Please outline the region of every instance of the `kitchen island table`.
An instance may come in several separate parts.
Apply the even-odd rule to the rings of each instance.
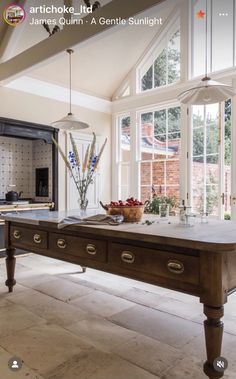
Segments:
[[[204,367],[205,374],[211,379],[223,377],[224,373],[216,371],[213,366],[213,361],[221,355],[221,350],[223,331],[223,323],[221,319],[224,313],[224,305],[227,301],[228,296],[236,290],[236,223],[229,221],[211,221],[207,224],[198,223],[194,227],[188,228],[181,227],[176,219],[169,223],[155,223],[151,225],[144,225],[140,223],[129,223],[116,226],[112,225],[70,225],[60,229],[58,226],[61,220],[69,214],[62,212],[31,212],[17,215],[5,215],[6,229],[5,239],[7,256],[6,260],[7,274],[6,284],[11,293],[16,282],[14,277],[15,265],[14,251],[17,247],[38,254],[138,280],[196,296],[200,299],[206,319],[204,323],[207,357]]]

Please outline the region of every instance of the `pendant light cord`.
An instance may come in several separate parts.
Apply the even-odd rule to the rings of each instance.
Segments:
[[[70,91],[70,114],[71,112],[71,84],[72,86],[71,81],[71,68],[72,70],[71,63],[71,54],[69,54],[69,67],[70,65],[69,73],[69,77]]]
[[[207,56],[208,50],[208,35],[207,37],[208,29],[208,0],[206,0],[206,22],[205,31],[206,35],[205,44],[205,77],[208,78],[207,72],[208,70],[208,66],[207,68],[208,62]]]
[[[71,113],[72,109],[72,104],[71,106],[72,100],[72,93],[71,95],[72,89],[72,66],[71,55],[74,51],[71,49],[67,49],[69,50],[66,50],[69,55],[69,113],[71,116],[72,112]]]

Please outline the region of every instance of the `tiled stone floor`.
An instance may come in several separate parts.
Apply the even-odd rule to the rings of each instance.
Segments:
[[[79,270],[78,266],[35,255],[30,255],[23,257],[17,257],[16,277],[17,283],[12,294],[8,294],[5,285],[5,259],[0,259],[0,379],[74,379],[203,379],[207,377],[202,373],[202,365],[205,358],[202,307],[197,298],[143,283],[89,269],[85,274],[70,274]],[[236,294],[232,294],[225,308],[225,330],[222,355],[228,359],[229,366],[224,378],[236,379]],[[20,356],[24,363],[22,369],[16,373],[8,370],[8,359],[13,356]]]

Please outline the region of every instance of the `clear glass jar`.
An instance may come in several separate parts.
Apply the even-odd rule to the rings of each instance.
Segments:
[[[208,223],[208,213],[206,212],[207,213],[202,212],[201,215],[201,223],[204,224]]]
[[[165,203],[161,204],[159,206],[159,214],[160,220],[168,220],[169,218],[169,205]]]

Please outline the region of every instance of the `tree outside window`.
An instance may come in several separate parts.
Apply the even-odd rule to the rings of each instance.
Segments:
[[[179,80],[180,76],[180,30],[177,30],[172,36],[168,42],[167,45],[158,56],[151,65],[141,79],[141,90],[144,91],[163,86],[173,83]]]

